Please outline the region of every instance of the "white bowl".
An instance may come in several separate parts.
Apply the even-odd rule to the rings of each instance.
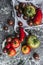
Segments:
[[[21,49],[21,43],[20,46],[17,48],[15,48],[16,52],[16,56],[15,54],[16,57],[19,53],[20,55]],[[2,44],[2,49],[5,47],[6,39],[5,39]],[[7,56],[7,53],[6,54]]]

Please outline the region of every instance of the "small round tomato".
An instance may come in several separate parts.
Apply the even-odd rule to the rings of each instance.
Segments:
[[[25,54],[29,54],[31,49],[29,49],[31,48],[25,45],[22,47],[22,53]]]
[[[5,47],[7,49],[9,49],[11,47],[11,43],[7,43]]]
[[[6,40],[6,42],[11,42],[12,40],[11,36],[10,38],[9,36]]]
[[[20,46],[20,40],[18,38],[14,38],[12,41],[11,46],[14,48],[16,48]]]
[[[11,48],[10,48],[7,53],[8,53],[8,56],[13,57],[16,53],[15,49]]]

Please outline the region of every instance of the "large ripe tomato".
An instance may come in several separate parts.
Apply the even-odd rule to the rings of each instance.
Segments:
[[[40,25],[42,21],[42,11],[38,8],[35,16],[33,20],[33,23],[36,25]]]
[[[38,48],[40,46],[40,42],[38,38],[36,37],[38,36],[32,35],[29,37],[28,37],[27,41],[27,45],[31,47],[32,48]]]

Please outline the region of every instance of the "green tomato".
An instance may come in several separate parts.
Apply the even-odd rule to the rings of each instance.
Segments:
[[[36,36],[32,35],[29,37],[28,38],[27,43],[31,48],[35,48],[39,47],[40,43],[40,42]]]
[[[30,5],[29,5],[25,7],[24,10],[24,15],[29,16],[27,17],[31,17],[35,15],[36,14],[36,10],[34,6]]]

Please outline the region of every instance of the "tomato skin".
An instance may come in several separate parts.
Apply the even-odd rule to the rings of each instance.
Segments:
[[[42,11],[38,8],[35,16],[33,20],[33,23],[36,25],[40,25],[42,20]]]
[[[6,42],[11,42],[12,40],[11,36],[10,38],[9,36],[6,40]]]
[[[29,35],[31,36],[28,36],[27,41],[27,45],[30,46],[31,49],[34,49],[39,47],[40,45],[40,40],[36,37],[38,36],[33,35]]]
[[[19,36],[21,43],[23,41],[26,35],[23,28],[21,26],[19,29],[20,33],[19,35],[20,37]]]
[[[20,40],[18,38],[14,38],[11,43],[11,46],[14,48],[16,48],[20,46]]]
[[[5,43],[8,44],[4,47],[7,49],[9,49],[11,47],[11,43]]]
[[[32,49],[28,46],[24,45],[22,48],[22,53],[25,54],[29,54],[31,50]],[[26,48],[26,50],[23,49]]]
[[[13,57],[16,53],[15,49],[11,48],[8,50],[8,56]]]

